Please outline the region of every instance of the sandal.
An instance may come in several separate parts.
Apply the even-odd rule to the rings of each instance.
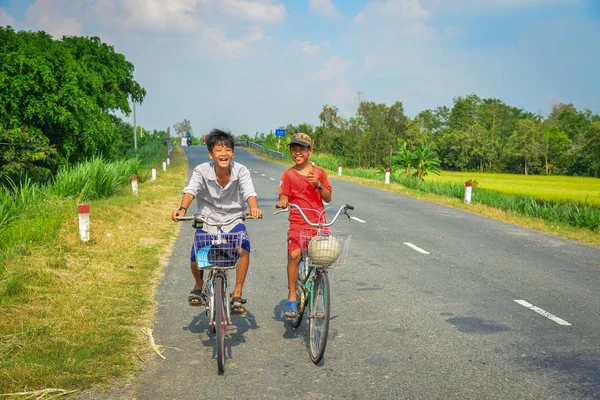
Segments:
[[[189,294],[188,297],[188,302],[190,306],[199,306],[203,305],[204,301],[204,297],[201,290],[197,289],[193,289]]]
[[[246,300],[241,298],[240,296],[237,296],[232,298],[231,302],[232,310],[232,314],[238,316],[246,316],[246,310],[243,304],[245,304]]]
[[[288,301],[284,309],[284,315],[285,319],[290,320],[297,318],[298,314],[297,301]]]

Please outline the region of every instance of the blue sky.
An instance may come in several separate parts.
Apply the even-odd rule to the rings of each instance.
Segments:
[[[10,25],[19,30],[44,30],[59,38],[63,35],[98,36],[135,64],[135,78],[149,92],[144,102],[138,109],[138,122],[148,129],[163,129],[187,118],[198,136],[215,127],[229,129],[235,134],[267,132],[282,125],[318,122],[318,115],[324,104],[336,105],[345,118],[355,115],[358,91],[368,101],[390,104],[402,100],[407,114],[412,117],[423,110],[441,105],[451,105],[453,97],[475,93],[481,97],[496,97],[511,105],[547,115],[554,103],[565,102],[600,114],[600,0],[0,0],[0,26]]]

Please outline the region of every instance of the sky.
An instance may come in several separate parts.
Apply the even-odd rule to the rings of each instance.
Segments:
[[[148,91],[144,102],[137,107],[137,123],[148,129],[165,129],[184,119],[191,120],[194,135],[200,136],[215,128],[228,129],[235,135],[268,132],[282,126],[302,123],[319,124],[318,115],[325,104],[336,106],[345,118],[355,116],[359,99],[390,105],[401,100],[407,115],[413,117],[421,111],[444,105],[451,106],[455,97],[474,93],[483,98],[497,98],[512,106],[547,115],[556,102],[572,103],[578,108],[600,113],[600,0],[0,0],[0,27],[9,25],[18,30],[44,30],[58,39],[65,35],[98,36],[135,65],[135,79]],[[123,118],[133,124],[133,116]]]

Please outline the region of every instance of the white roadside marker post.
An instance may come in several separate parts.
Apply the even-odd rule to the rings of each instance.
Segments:
[[[338,166],[338,176],[341,176],[342,174],[342,166],[341,162]]]
[[[162,161],[163,171],[167,172],[166,171],[166,167],[167,165],[166,160],[164,160]]]
[[[466,204],[470,204],[471,203],[472,187],[472,183],[471,181],[467,181],[465,184],[465,192],[464,201]]]
[[[78,208],[79,218],[79,227],[80,237],[81,241],[86,242],[90,240],[90,229],[89,208],[89,204],[79,204]]]
[[[390,183],[390,168],[386,168],[385,175],[385,182],[383,183],[388,184]]]
[[[156,179],[156,166],[153,166],[152,169],[152,180],[155,181]]]
[[[132,176],[131,181],[132,187],[132,191],[134,195],[138,195],[138,185],[137,176]]]
[[[167,165],[170,165],[170,157],[167,157],[166,162],[167,160]]]

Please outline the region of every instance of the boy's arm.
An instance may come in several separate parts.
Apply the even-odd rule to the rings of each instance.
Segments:
[[[289,199],[289,195],[290,183],[289,179],[287,176],[287,169],[282,175],[280,182],[279,191],[279,199],[277,205],[278,208],[286,208],[288,204]]]
[[[326,172],[322,170],[321,178],[317,182],[315,189],[318,190],[321,196],[322,200],[328,203],[332,200],[332,188],[329,182]]]
[[[248,214],[254,218],[259,218],[262,216],[262,212],[263,211],[258,208],[258,202],[256,196],[249,196],[247,200],[250,209]]]
[[[195,197],[191,194],[189,193],[184,193],[180,205],[180,207],[172,212],[171,217],[173,221],[177,222],[176,216],[185,216],[188,209]]]

